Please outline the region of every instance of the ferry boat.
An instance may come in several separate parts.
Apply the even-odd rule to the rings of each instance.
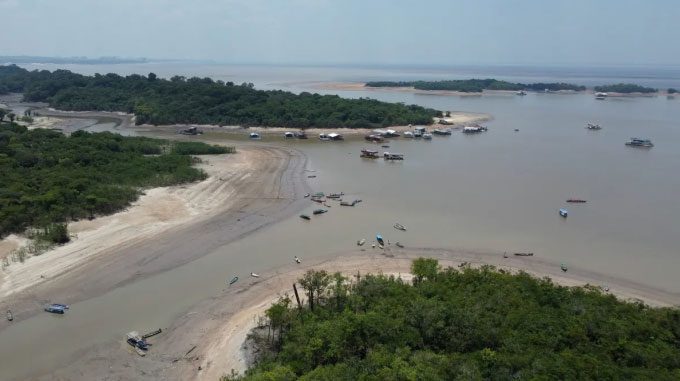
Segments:
[[[649,139],[631,138],[630,141],[626,142],[625,145],[630,146],[638,147],[649,148],[653,147],[655,145]]]
[[[601,130],[602,128],[599,124],[587,123],[586,128],[589,130]]]

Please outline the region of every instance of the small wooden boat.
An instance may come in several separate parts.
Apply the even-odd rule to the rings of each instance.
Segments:
[[[304,195],[304,198],[307,198],[311,196],[309,195],[311,194],[307,193]]]
[[[357,243],[358,246],[362,246],[364,245],[366,241],[365,239],[360,239],[362,240],[358,240]]]
[[[581,199],[567,199],[566,202],[571,203],[585,203],[588,201]]]
[[[238,276],[234,276],[229,282],[229,285],[231,285],[235,283],[239,280],[239,277]]]
[[[534,253],[518,252],[514,253],[515,256],[533,256],[534,254]]]
[[[250,275],[251,277],[258,278],[260,277],[260,275],[253,272],[251,272]]]
[[[379,234],[376,235],[376,240],[380,246],[384,246],[384,242],[383,237]]]
[[[355,200],[351,202],[345,201],[341,201],[340,204],[342,206],[352,206],[352,207],[356,205],[359,201],[357,200]]]
[[[300,264],[301,263],[301,259],[297,256],[296,257],[295,255],[294,260],[297,264]]]
[[[318,176],[314,175],[308,175],[307,178],[315,178]]]
[[[394,226],[395,229],[403,231],[406,231],[406,228],[402,225],[400,223],[396,223]]]
[[[12,313],[11,310],[7,310],[6,317],[8,321],[13,321],[14,318]]]
[[[333,193],[326,196],[328,198],[334,199],[338,199],[341,198],[344,194],[344,192],[339,192],[341,193]]]
[[[515,132],[519,132],[519,129],[515,128],[517,129],[514,129]]]
[[[559,213],[561,217],[566,218],[568,215],[568,211],[565,209],[559,209]]]
[[[404,245],[399,242],[396,242],[395,245],[400,248],[404,248]]]
[[[51,313],[58,314],[63,314],[66,312],[65,311],[64,307],[58,305],[52,304],[48,305],[44,308],[44,311]]]
[[[311,219],[310,216],[309,216],[305,214],[301,214],[300,217],[301,218],[306,220],[310,220]]]
[[[156,330],[148,333],[141,336],[143,338],[141,339],[146,339],[150,337],[152,337],[161,333],[162,333],[162,329],[160,328]]]
[[[327,210],[325,209],[317,209],[313,211],[313,214],[316,215],[323,214],[327,212]]]
[[[565,264],[561,264],[560,266],[562,271],[565,272],[567,272],[568,269],[566,265]]]

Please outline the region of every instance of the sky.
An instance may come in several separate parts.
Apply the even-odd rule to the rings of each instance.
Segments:
[[[260,0],[0,0],[0,55],[81,56],[95,57],[106,56],[204,60],[232,63],[299,64],[468,64],[601,65],[680,65],[680,0]]]

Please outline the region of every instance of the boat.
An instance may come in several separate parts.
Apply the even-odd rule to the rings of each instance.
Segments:
[[[371,134],[366,136],[365,135],[365,140],[372,142],[383,142],[384,140],[384,139],[381,135],[375,134]]]
[[[380,246],[384,246],[384,242],[383,237],[379,234],[376,235],[376,240]]]
[[[331,140],[329,136],[327,135],[329,134],[322,133],[320,134],[319,135],[319,139],[323,141],[329,141]]]
[[[284,134],[284,138],[288,139],[296,137],[294,136],[296,135],[292,132],[285,132]]]
[[[390,148],[390,146],[388,145],[381,145],[382,148]]]
[[[344,194],[344,192],[339,192],[341,193],[332,193],[326,196],[328,198],[334,199],[338,199],[342,197]]]
[[[434,129],[432,133],[432,134],[442,136],[447,136],[452,134],[452,132],[450,128],[446,128],[448,129]]]
[[[253,277],[258,278],[260,275],[253,272],[250,273],[251,277]]]
[[[630,141],[626,142],[625,145],[630,146],[637,147],[650,148],[654,146],[654,144],[648,139],[635,138],[631,138]]]
[[[525,252],[517,252],[513,254],[516,256],[533,256],[534,254],[535,253]]]
[[[406,131],[403,133],[403,137],[406,138],[414,138],[414,133],[410,131]]]
[[[383,154],[384,159],[387,160],[404,160],[404,155],[402,154],[385,152]]]
[[[147,351],[149,347],[150,344],[144,340],[145,339],[141,337],[137,331],[132,331],[127,334],[126,341],[127,343],[136,349],[143,351]],[[139,354],[143,355],[142,353]]]
[[[313,211],[313,214],[316,215],[323,214],[327,212],[327,210],[325,209],[317,209]]]
[[[304,198],[307,198],[311,196],[309,195],[311,194],[307,193],[304,195]]]
[[[362,149],[361,152],[360,157],[365,158],[372,158],[370,159],[378,158],[379,156],[379,152],[374,150]]]
[[[514,129],[515,132],[519,132],[519,129],[517,128]]]
[[[297,264],[300,264],[301,263],[301,259],[297,256],[296,257],[295,255],[294,260]]]
[[[341,201],[340,204],[342,206],[350,206],[352,207],[356,205],[361,200],[354,200],[351,202],[345,201]]]
[[[566,265],[562,263],[560,266],[562,271],[565,272],[567,272],[568,269]]]
[[[395,245],[400,248],[404,248],[404,245],[399,242],[396,242]]]
[[[433,136],[432,134],[428,133],[423,133],[422,138],[425,140],[431,140]]]
[[[50,304],[51,305],[47,305],[44,309],[44,311],[51,313],[58,314],[63,314],[65,313],[65,309],[62,305]]]
[[[586,128],[586,129],[591,130],[601,130],[602,128],[599,124],[587,123]]]
[[[417,130],[413,132],[413,137],[417,139],[418,138],[422,138],[424,133],[421,131]]]
[[[330,140],[335,141],[345,140],[344,139],[344,138],[341,134],[335,133],[331,133],[327,134],[327,136]]]
[[[362,240],[358,240],[357,243],[358,246],[362,246],[364,245],[366,241],[365,239],[360,239]]]
[[[519,91],[518,92],[517,90],[516,95],[523,96],[527,95],[527,93],[525,91],[521,90]]]
[[[465,126],[462,131],[463,133],[468,134],[472,134],[484,132],[488,130],[488,128],[481,126]]]
[[[596,92],[595,95],[595,99],[600,100],[604,100],[609,95],[605,92]]]
[[[258,133],[253,132],[249,134],[249,138],[254,140],[258,140],[262,138],[261,137]]]
[[[305,214],[301,214],[300,217],[301,218],[306,220],[310,220],[311,219],[310,216],[309,216]]]
[[[565,209],[561,208],[560,210],[559,208],[559,212],[560,216],[561,216],[565,218],[568,216],[568,211]]]
[[[569,198],[571,199],[567,199],[566,202],[571,203],[586,203],[587,201],[588,200],[578,199]]]
[[[308,138],[305,132],[303,131],[299,131],[294,134],[296,139],[308,139]]]
[[[394,226],[395,229],[403,231],[406,231],[406,228],[402,225],[400,223],[396,223]]]
[[[235,283],[239,280],[239,277],[238,276],[234,276],[229,282],[229,285],[231,285]]]
[[[11,310],[7,310],[6,315],[7,320],[9,321],[13,321],[14,318],[12,313]]]

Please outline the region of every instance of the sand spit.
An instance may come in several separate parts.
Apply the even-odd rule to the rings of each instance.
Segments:
[[[42,303],[51,300],[72,303],[99,295],[125,283],[168,270],[198,258],[221,246],[265,225],[275,222],[292,214],[304,204],[301,194],[309,192],[302,178],[307,159],[297,151],[287,149],[266,147],[244,147],[235,154],[204,157],[200,167],[211,176],[202,182],[173,187],[151,189],[126,211],[89,221],[81,221],[71,224],[71,232],[77,236],[72,242],[21,263],[13,263],[0,272],[0,310],[13,309],[16,322],[39,312]],[[8,324],[4,319],[0,323],[0,330]],[[13,247],[12,242],[4,246]]]
[[[261,278],[253,278],[229,288],[219,295],[199,303],[181,317],[155,342],[153,350],[143,359],[121,348],[121,343],[111,343],[97,347],[74,363],[49,375],[46,379],[95,378],[104,374],[115,379],[136,379],[142,376],[151,380],[177,379],[215,380],[233,370],[243,372],[246,368],[246,354],[242,348],[247,334],[255,325],[269,305],[284,294],[293,298],[292,285],[307,269],[323,269],[342,272],[348,276],[371,273],[400,276],[405,279],[410,279],[410,264],[413,259],[422,256],[437,258],[442,266],[459,267],[464,261],[475,267],[488,264],[513,272],[524,271],[539,277],[550,277],[556,283],[568,286],[591,285],[609,288],[609,292],[624,300],[639,300],[653,306],[667,306],[680,304],[680,295],[577,268],[571,268],[564,274],[558,264],[533,257],[523,258],[512,256],[504,258],[502,253],[484,253],[439,249],[389,247],[386,251],[374,249],[347,252],[330,258],[304,260],[301,265],[292,264],[260,274]]]

